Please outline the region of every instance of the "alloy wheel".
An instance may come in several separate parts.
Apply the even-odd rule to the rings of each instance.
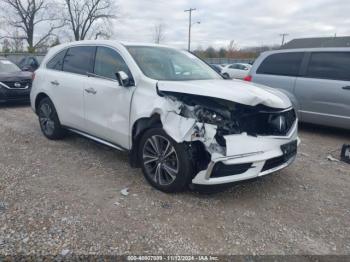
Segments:
[[[143,161],[146,172],[151,179],[156,183],[160,185],[169,185],[174,182],[178,174],[179,170],[179,161],[174,147],[168,139],[163,136],[157,135],[153,135],[147,139],[144,145],[143,150]]]
[[[53,118],[53,111],[51,107],[48,103],[44,103],[40,106],[39,111],[39,118],[40,124],[42,129],[46,135],[52,135],[54,131],[55,125]]]

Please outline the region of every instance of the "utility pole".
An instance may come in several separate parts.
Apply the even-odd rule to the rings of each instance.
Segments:
[[[282,42],[281,46],[283,46],[284,45],[285,37],[289,35],[290,34],[284,33],[280,34],[280,35],[282,38]]]
[[[189,22],[188,37],[188,51],[190,51],[191,39],[191,29],[192,23],[191,21],[192,11],[194,11],[197,9],[195,8],[191,8],[183,11],[185,12],[189,12]]]

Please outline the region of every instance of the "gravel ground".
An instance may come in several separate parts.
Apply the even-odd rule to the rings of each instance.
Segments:
[[[129,168],[126,154],[118,152],[75,135],[70,135],[62,141],[49,141],[41,134],[37,119],[28,106],[0,106],[0,254],[182,254],[350,254],[350,164],[326,160],[329,153],[338,158],[341,144],[350,142],[350,132],[304,125],[300,130],[301,145],[297,160],[292,166],[275,174],[257,180],[236,184],[221,193],[207,194],[189,191],[179,194],[165,194],[155,190],[146,183],[140,170]],[[129,195],[125,196],[119,191],[129,187]]]

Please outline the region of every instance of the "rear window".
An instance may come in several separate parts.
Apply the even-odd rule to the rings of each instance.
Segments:
[[[299,52],[294,52],[292,53],[285,53],[273,54],[267,57],[261,64],[257,70],[257,74],[268,74],[275,75],[294,76],[298,76],[300,67],[304,54],[305,53]]]
[[[47,63],[46,67],[50,69],[56,70],[60,70],[61,72],[63,65],[63,60],[67,50],[63,50],[57,54]]]
[[[85,46],[78,46],[80,47],[75,47],[69,48],[66,55],[64,59],[63,70],[63,71],[75,73],[80,74],[85,74],[88,72],[92,73],[93,71],[93,65],[95,53],[95,47]]]
[[[306,75],[307,77],[316,78],[326,79],[341,80],[350,81],[350,52],[316,52],[311,54],[310,60],[307,71]]]

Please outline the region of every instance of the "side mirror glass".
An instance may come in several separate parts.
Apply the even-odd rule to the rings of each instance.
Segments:
[[[116,73],[117,79],[119,83],[120,86],[126,87],[130,85],[130,80],[127,74],[123,71],[120,71]]]

